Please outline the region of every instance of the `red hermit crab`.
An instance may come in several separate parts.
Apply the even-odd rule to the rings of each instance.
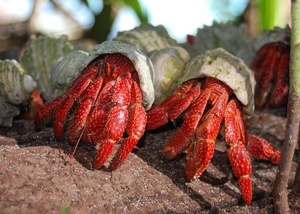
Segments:
[[[262,46],[255,57],[252,62],[251,67],[255,72],[255,78],[257,82],[256,90],[255,95],[255,106],[259,108],[263,107],[272,106],[281,106],[287,104],[288,98],[289,74],[289,65],[290,49],[290,45],[286,43],[281,41],[277,41],[266,44]]]
[[[81,72],[65,93],[59,96],[52,101],[45,104],[35,116],[35,122],[37,129],[45,125],[53,124],[53,128],[55,136],[59,141],[66,141],[75,145],[74,152],[79,141],[95,144],[98,150],[94,163],[94,168],[98,169],[104,165],[110,156],[117,142],[121,144],[109,167],[113,171],[121,165],[138,141],[143,135],[145,130],[147,119],[146,112],[151,106],[154,100],[154,91],[152,81],[153,69],[151,61],[141,52],[133,46],[119,42],[114,41],[112,42],[105,42],[95,47],[93,51],[88,55],[86,64],[88,64]],[[62,66],[64,68],[69,70],[68,66]],[[68,56],[66,61],[69,62],[70,56]]]
[[[245,65],[243,61],[235,57],[222,49],[216,49],[207,52],[203,55],[199,55],[191,59],[186,65],[181,76],[178,80],[180,87],[176,90],[160,104],[153,107],[148,113],[147,129],[152,130],[167,123],[169,120],[173,121],[179,117],[183,117],[183,123],[166,144],[162,150],[167,159],[172,159],[179,154],[183,152],[187,153],[186,169],[185,173],[188,180],[196,179],[204,172],[211,160],[214,153],[215,141],[223,123],[225,127],[225,139],[229,148],[228,152],[229,158],[234,174],[237,178],[240,189],[246,204],[250,203],[252,199],[252,182],[250,176],[252,170],[251,161],[248,152],[259,158],[266,159],[278,165],[280,157],[280,152],[272,147],[267,141],[256,136],[247,134],[243,118],[243,112],[242,105],[246,114],[251,114],[254,109],[254,87],[255,83],[252,71]]]

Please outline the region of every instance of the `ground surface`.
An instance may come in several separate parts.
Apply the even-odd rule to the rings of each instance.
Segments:
[[[165,161],[161,155],[161,148],[175,129],[163,129],[153,132],[148,132],[128,158],[125,164],[113,172],[103,169],[93,171],[92,166],[95,149],[88,145],[80,144],[75,156],[68,164],[65,159],[67,153],[71,151],[73,147],[65,143],[56,141],[50,128],[36,132],[32,121],[16,120],[12,128],[0,128],[0,213],[60,213],[67,210],[71,213],[221,213],[273,213],[271,190],[276,171],[276,166],[263,161],[253,160],[253,202],[247,206],[243,204],[236,180],[232,173],[222,136],[218,137],[216,151],[213,159],[207,170],[198,180],[189,183],[183,178],[184,173],[185,157],[183,156],[174,161]],[[248,132],[256,134],[269,140],[279,148],[284,138],[285,117],[271,113],[256,112],[255,116],[247,120]],[[299,200],[291,200],[292,213],[300,212]],[[290,186],[295,175],[291,172]],[[297,163],[293,163],[293,173]]]

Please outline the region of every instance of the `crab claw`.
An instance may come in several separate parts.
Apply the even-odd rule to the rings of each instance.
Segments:
[[[124,138],[120,146],[109,167],[111,169],[109,170],[114,170],[118,168],[125,160],[129,154],[136,145],[139,140],[143,135],[145,131],[146,124],[147,118],[145,109],[140,104],[136,104],[132,106],[131,106],[129,110],[129,120],[127,125],[126,132],[128,135],[128,137]]]
[[[280,151],[276,149],[268,142],[262,138],[249,134],[248,137],[248,141],[247,150],[257,158],[269,161],[275,164],[279,164],[281,155]]]
[[[110,112],[107,121],[104,132],[104,136],[106,136],[106,138],[102,140],[99,144],[98,152],[95,158],[94,165],[94,169],[98,169],[103,166],[110,156],[114,148],[116,141],[120,139],[122,136],[125,130],[126,125],[128,116],[128,111],[119,106],[115,106]]]

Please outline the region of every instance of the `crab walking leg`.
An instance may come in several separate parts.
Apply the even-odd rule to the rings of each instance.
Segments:
[[[107,122],[105,126],[104,135],[103,134],[104,138],[100,140],[99,144],[97,144],[98,148],[98,150],[94,163],[94,169],[98,169],[103,166],[110,156],[114,148],[116,141],[118,141],[122,136],[125,130],[126,125],[127,123],[128,113],[127,109],[125,109],[121,106],[116,106],[114,107],[113,107],[109,114]]]
[[[83,92],[89,85],[95,76],[95,69],[84,70],[82,78],[77,78],[70,87],[67,94],[72,94],[72,96],[68,96],[62,95],[56,98],[52,101],[48,102],[44,105],[41,108],[36,114],[34,119],[36,128],[40,130],[42,126],[47,125],[53,125],[54,130],[58,131],[56,135],[57,139],[61,141],[63,140],[62,132],[63,128],[65,122],[69,111],[73,105],[75,101]],[[60,108],[60,111],[55,111]]]
[[[152,108],[147,114],[147,130],[153,130],[163,125],[168,124],[169,120],[173,121],[183,112],[187,109],[192,102],[199,96],[200,92],[200,87],[199,83],[195,80],[191,80],[186,82],[170,96],[164,101],[159,105]]]
[[[95,73],[94,69],[90,69],[92,70],[88,70],[86,74],[80,79],[76,79],[75,81],[69,89],[67,93],[67,96],[62,100],[57,108],[60,111],[55,112],[54,115],[53,129],[55,134],[56,139],[60,141],[63,141],[64,137],[63,135],[64,131],[65,123],[66,125],[68,115],[75,102],[81,95],[85,90],[91,83],[95,77],[97,73]]]
[[[251,160],[245,147],[246,141],[246,132],[244,122],[242,116],[242,110],[240,105],[236,99],[232,99],[228,104],[225,113],[225,139],[227,143],[230,147],[228,151],[229,158],[233,171],[234,175],[237,177],[239,186],[245,203],[250,204],[252,197],[252,182],[250,176],[252,169]]]
[[[82,137],[83,141],[87,143],[93,144],[103,138],[102,137],[104,132],[107,119],[110,111],[112,107],[107,104],[111,102],[111,91],[115,84],[115,80],[112,80],[105,85],[97,98],[96,102],[95,100],[95,105],[93,106],[91,114],[88,118],[88,120]]]
[[[279,59],[278,65],[276,68],[275,74],[274,80],[275,78],[273,89],[270,95],[270,101],[269,101],[271,106],[278,106],[286,104],[288,101],[289,80],[289,72],[290,52],[290,46],[286,45],[287,46],[282,46],[282,53]]]
[[[77,102],[78,103],[72,120],[67,128],[67,132],[68,140],[71,144],[79,140],[82,131],[90,114],[91,110],[94,105],[97,98],[102,88],[103,81],[103,77],[100,77],[95,80],[87,90],[83,92]]]
[[[188,140],[189,142],[192,138],[197,128],[199,122],[201,118],[207,104],[208,99],[210,95],[210,90],[205,90],[193,104],[189,107],[184,115],[184,121],[182,125],[174,134],[162,150],[163,154],[168,158],[166,159],[172,159],[178,154],[184,151],[189,145]]]
[[[147,118],[145,109],[143,108],[141,104],[137,103],[135,104],[129,108],[129,118],[126,130],[129,136],[123,139],[119,148],[109,167],[111,169],[109,170],[114,170],[118,168],[125,160],[129,154],[136,145],[139,140],[143,135],[145,131],[146,124]]]
[[[190,146],[187,153],[186,172],[185,172],[187,180],[193,180],[199,178],[202,173],[204,172],[208,165],[210,163],[214,153],[215,144],[215,140],[219,132],[220,127],[224,116],[224,111],[229,98],[228,92],[224,90],[216,101],[212,108],[207,112],[201,120],[196,131],[196,138],[194,142]]]
[[[262,138],[252,135],[248,135],[248,141],[247,150],[253,155],[257,158],[266,160],[271,162],[275,164],[279,164],[281,154],[279,150],[275,149],[269,142]]]
[[[97,169],[103,166],[110,156],[114,148],[115,143],[123,136],[128,120],[129,113],[128,110],[128,105],[130,104],[131,96],[130,94],[132,81],[130,79],[130,74],[128,73],[118,77],[115,83],[111,89],[112,96],[111,97],[112,102],[115,106],[111,110],[108,117],[107,122],[104,129],[103,138],[100,134],[101,138],[99,140],[99,144],[98,152],[96,156],[94,164],[94,168]]]

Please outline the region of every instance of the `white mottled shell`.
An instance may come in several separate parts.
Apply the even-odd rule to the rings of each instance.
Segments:
[[[18,105],[22,104],[26,104],[31,94],[36,88],[37,84],[30,75],[26,74],[24,70],[19,63],[15,60],[5,60],[0,62],[0,126],[11,126],[14,117],[20,113]]]
[[[166,29],[162,25],[154,26],[150,24],[145,24],[137,27],[133,29],[126,31],[118,32],[117,36],[114,40],[133,45],[140,49],[142,52],[146,53],[150,52],[154,50],[158,50],[171,46],[175,46],[177,45],[177,41],[170,37]]]
[[[127,57],[133,63],[138,74],[143,97],[143,105],[147,111],[150,109],[153,103],[155,98],[153,80],[155,79],[155,75],[153,65],[150,59],[143,53],[139,49],[132,45],[123,43],[118,41],[107,41],[95,46],[93,50],[90,52],[90,56],[86,63],[88,63],[99,56],[104,54],[108,54],[119,53]]]
[[[72,52],[73,46],[69,42],[67,36],[56,37],[52,36],[41,36],[37,37],[33,35],[30,40],[26,48],[21,60],[21,64],[28,74],[29,74],[35,79],[38,84],[38,89],[43,97],[47,97],[47,92],[48,94],[51,72],[53,65],[64,57],[68,53]]]
[[[253,71],[247,67],[245,63],[240,59],[234,56],[221,48],[210,50],[211,51],[206,51],[204,55],[199,55],[191,59],[186,65],[183,71],[183,75],[178,80],[178,84],[180,85],[184,82],[191,79],[205,77],[214,77],[228,85],[231,88],[238,99],[244,106],[245,112],[250,116],[254,110],[254,95],[255,81]]]
[[[152,62],[154,66],[155,76],[154,84],[155,92],[155,104],[159,104],[171,94],[175,87],[175,83],[178,78],[182,73],[183,68],[186,62],[190,60],[190,55],[184,48],[177,46],[170,46],[172,47],[167,47],[160,50],[156,50],[149,53],[148,55]]]
[[[71,84],[81,72],[88,64],[87,65],[87,60],[89,56],[90,55],[86,52],[82,51],[73,51],[65,56],[63,59],[55,64],[51,72],[52,74],[50,79],[50,83],[49,94],[44,98],[47,100],[51,100],[64,93],[65,93]]]

